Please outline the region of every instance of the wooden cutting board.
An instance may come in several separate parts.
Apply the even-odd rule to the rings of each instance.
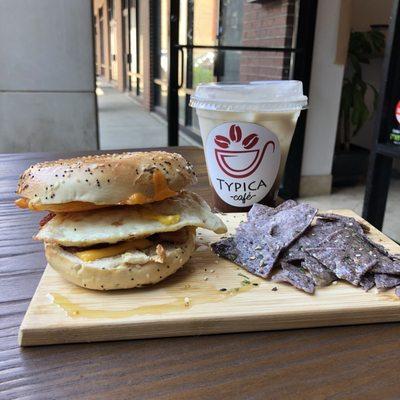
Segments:
[[[199,247],[188,264],[176,274],[154,287],[106,292],[93,291],[74,286],[63,279],[51,267],[47,266],[21,325],[19,335],[19,343],[23,346],[130,339],[283,329],[396,321],[400,321],[400,301],[392,290],[378,294],[375,289],[368,293],[343,282],[324,288],[318,288],[315,295],[308,295],[288,285],[263,280],[227,261],[219,258],[210,251],[208,244],[217,240],[218,235],[199,229],[198,234]],[[393,253],[400,253],[400,246],[372,227],[370,236]],[[245,218],[245,214],[221,215],[232,233],[240,221]],[[335,210],[340,214],[363,220],[350,210]]]

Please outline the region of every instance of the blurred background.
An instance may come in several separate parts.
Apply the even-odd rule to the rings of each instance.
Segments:
[[[377,108],[378,93],[382,84],[382,69],[386,39],[393,4],[392,0],[87,0],[0,0],[0,152],[5,153],[36,151],[102,150],[168,146],[168,115],[167,110],[171,65],[176,69],[178,102],[174,114],[178,121],[179,145],[202,146],[196,115],[188,105],[189,97],[199,82],[223,82],[280,79],[302,79],[310,106],[299,127],[301,140],[294,143],[290,180],[297,189],[292,192],[287,191],[289,197],[299,197],[323,208],[349,208],[361,213],[370,154],[373,145],[374,119]],[[400,165],[396,159],[393,164],[384,231],[400,241],[397,205],[400,199]],[[173,22],[177,31],[172,33],[180,47],[176,61],[171,64],[171,21],[177,13],[171,13],[171,5],[179,10],[179,19]],[[253,51],[226,49],[234,46],[257,48]]]

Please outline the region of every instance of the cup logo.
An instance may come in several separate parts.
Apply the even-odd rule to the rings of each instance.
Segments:
[[[279,141],[273,133],[262,126],[250,123],[233,122],[220,125],[213,129],[208,136],[205,150],[210,179],[217,193],[226,203],[239,207],[248,206],[262,200],[273,186],[279,170],[280,158]]]
[[[251,133],[242,139],[243,135],[240,126],[232,124],[230,128],[229,133],[229,138],[221,135],[216,135],[214,141],[216,145],[215,151],[216,161],[225,174],[233,178],[245,178],[254,173],[262,161],[268,146],[272,146],[272,152],[274,152],[276,146],[274,141],[270,140],[261,148],[256,148],[260,137],[255,133]],[[241,150],[228,150],[232,142],[240,143],[242,148]]]

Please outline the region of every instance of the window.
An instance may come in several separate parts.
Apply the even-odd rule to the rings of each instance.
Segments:
[[[155,60],[154,73],[155,105],[159,107],[164,112],[166,112],[167,103],[168,77],[168,36],[169,6],[168,8],[169,0],[154,1],[156,9],[154,10],[155,14],[155,29],[156,33],[155,42]]]
[[[280,47],[292,47],[297,0],[262,2],[253,3],[240,0],[180,0],[179,44],[211,46]],[[203,49],[185,49],[183,71],[179,62],[179,76],[183,83],[183,88],[179,90],[179,110],[180,124],[196,131],[198,127],[198,122],[195,114],[188,106],[190,95],[199,83],[218,81],[226,82],[277,79],[286,79],[290,78],[291,52],[258,52]],[[156,18],[155,63],[154,70],[155,106],[164,113],[166,112],[168,83],[169,0],[154,1],[156,7],[155,14]]]
[[[141,39],[139,25],[139,8],[140,4],[139,0],[124,0],[122,13],[123,23],[124,58],[125,68],[125,86],[126,90],[137,96],[141,95],[143,91],[143,78],[141,74],[143,68],[141,64],[143,60],[142,54],[143,48],[140,44]]]

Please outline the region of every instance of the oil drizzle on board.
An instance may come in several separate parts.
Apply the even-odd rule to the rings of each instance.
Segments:
[[[240,287],[236,287],[222,292],[214,288],[212,292],[205,294],[196,294],[187,297],[189,301],[183,296],[177,297],[174,301],[160,304],[152,304],[144,305],[130,309],[124,310],[112,310],[90,309],[78,303],[73,302],[61,294],[53,292],[49,293],[52,303],[64,310],[69,317],[76,318],[84,318],[95,319],[99,318],[118,319],[131,317],[139,315],[157,315],[165,313],[184,311],[195,305],[219,302],[255,288],[252,284],[247,284]]]

